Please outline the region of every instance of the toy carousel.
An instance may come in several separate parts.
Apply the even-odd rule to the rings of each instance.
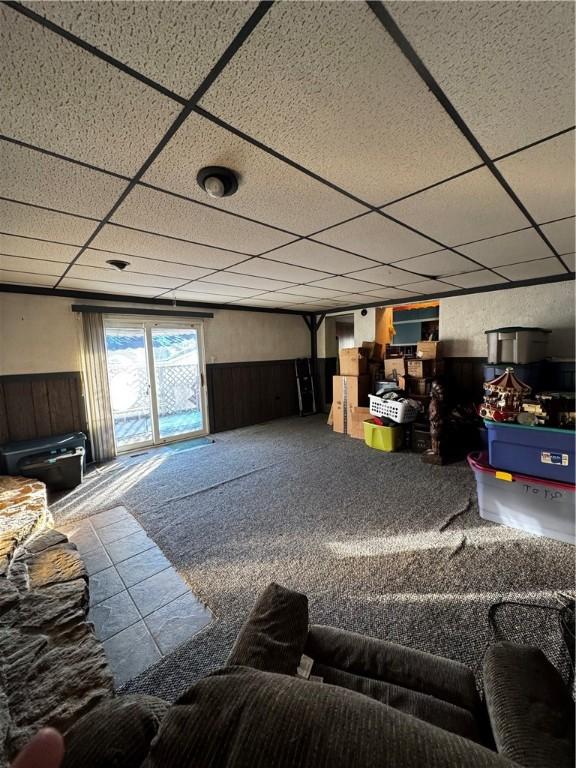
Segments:
[[[499,422],[515,422],[519,413],[522,409],[523,398],[530,394],[531,388],[515,376],[512,368],[506,368],[505,372],[491,381],[484,383],[484,401],[479,407],[478,413],[482,418]]]

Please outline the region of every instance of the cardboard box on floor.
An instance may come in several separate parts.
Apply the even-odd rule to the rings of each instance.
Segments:
[[[364,421],[368,419],[372,418],[368,407],[352,406],[351,409],[351,418],[348,425],[348,435],[351,437],[364,440]]]
[[[339,351],[340,376],[360,376],[368,373],[368,362],[369,350],[359,347],[345,348]]]
[[[349,426],[352,422],[352,407],[367,406],[368,402],[368,395],[370,391],[370,377],[366,375],[360,376],[345,376],[342,375],[333,377],[333,400],[332,409],[333,427],[334,431],[347,434],[349,431]]]

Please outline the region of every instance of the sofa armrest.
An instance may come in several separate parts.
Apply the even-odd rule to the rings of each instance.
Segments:
[[[488,650],[484,660],[484,685],[486,702],[495,742],[500,753],[528,768],[574,768],[574,703],[559,673],[539,649],[507,642],[493,644]]]
[[[227,662],[228,666],[246,666],[261,670],[291,675],[295,675],[302,655],[308,632],[308,601],[306,596],[272,582],[259,597],[235,642]]]

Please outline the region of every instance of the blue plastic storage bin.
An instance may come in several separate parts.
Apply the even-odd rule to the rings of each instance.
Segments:
[[[488,431],[489,463],[493,468],[571,484],[576,483],[575,462],[575,443],[576,433],[569,430],[513,424],[498,423],[486,420],[485,425]]]

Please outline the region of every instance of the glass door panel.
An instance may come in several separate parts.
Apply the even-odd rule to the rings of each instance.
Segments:
[[[151,337],[153,358],[155,399],[158,424],[158,434],[161,441],[193,433],[204,432],[203,393],[198,329],[191,327],[182,328],[172,327],[151,327]]]
[[[126,450],[132,447],[153,443],[154,439],[146,333],[144,327],[106,327],[105,331],[108,374],[116,444],[118,450]]]

